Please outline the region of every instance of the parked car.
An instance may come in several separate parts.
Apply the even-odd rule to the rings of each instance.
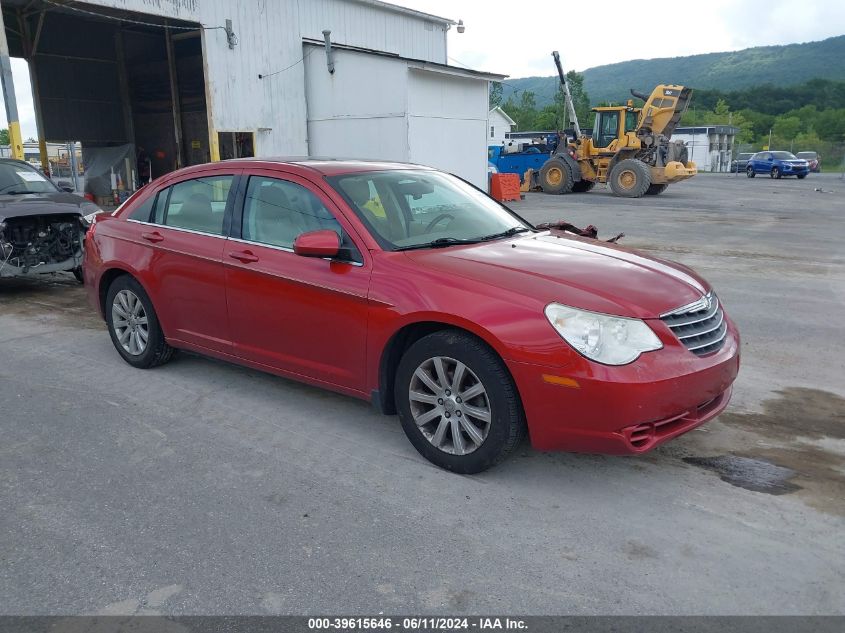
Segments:
[[[359,161],[242,159],[185,168],[150,184],[114,214],[99,217],[86,236],[85,282],[90,302],[104,318],[117,353],[132,366],[146,369],[168,361],[177,347],[224,359],[371,401],[383,413],[398,413],[406,435],[419,452],[438,466],[462,473],[479,473],[514,450],[526,430],[537,449],[640,454],[713,418],[726,407],[739,366],[739,336],[710,285],[690,269],[611,244],[537,228],[461,179],[421,166]]]
[[[821,170],[820,157],[817,152],[813,151],[804,151],[796,153],[797,158],[805,160],[808,162],[810,171],[812,172],[819,173]]]
[[[755,153],[739,153],[735,159],[731,161],[730,166],[730,171],[733,173],[738,173],[746,170],[748,162]]]
[[[757,174],[768,174],[772,178],[780,179],[785,176],[796,176],[800,179],[805,178],[809,172],[809,165],[807,161],[798,158],[790,152],[782,151],[763,151],[755,154],[748,162],[746,169],[747,176],[752,179]]]
[[[93,216],[102,211],[96,205],[85,199],[62,190],[29,163],[12,159],[0,159],[0,277],[11,277],[33,274],[70,271],[82,282],[81,264],[84,234]]]

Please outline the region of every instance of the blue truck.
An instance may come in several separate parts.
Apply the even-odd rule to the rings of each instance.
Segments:
[[[558,135],[546,133],[542,137],[529,139],[512,139],[509,146],[501,145],[492,145],[488,147],[488,156],[489,172],[494,173],[513,173],[518,175],[521,182],[526,171],[530,168],[538,172],[553,152],[558,142]]]

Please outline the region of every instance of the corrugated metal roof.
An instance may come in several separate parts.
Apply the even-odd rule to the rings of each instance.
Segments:
[[[361,47],[352,46],[331,42],[331,46],[336,49],[357,52],[396,59],[408,62],[411,67],[462,76],[467,76],[496,81],[504,80],[509,75],[492,73],[454,66],[425,60],[406,57],[393,53]],[[325,46],[325,41],[309,38],[303,38],[303,43],[308,45],[321,47]]]
[[[457,23],[450,19],[437,16],[416,10],[379,0],[347,0],[349,1],[372,6],[402,14],[409,15],[445,24],[452,25]]]

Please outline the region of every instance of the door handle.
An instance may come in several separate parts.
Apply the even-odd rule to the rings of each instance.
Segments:
[[[164,238],[159,232],[155,231],[156,232],[145,232],[141,234],[141,237],[146,240],[154,243],[159,242],[164,240]]]
[[[240,261],[243,263],[248,263],[255,262],[259,261],[259,257],[255,255],[249,251],[237,251],[229,253],[229,257]]]

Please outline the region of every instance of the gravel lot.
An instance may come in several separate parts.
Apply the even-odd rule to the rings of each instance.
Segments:
[[[536,453],[526,443],[511,460],[480,476],[445,474],[422,459],[405,439],[396,418],[377,416],[366,403],[186,353],[167,366],[144,373],[123,364],[71,276],[0,284],[0,614],[516,613],[521,614],[845,614],[845,366],[842,353],[845,298],[845,181],[832,174],[797,180],[702,175],[655,197],[622,201],[603,189],[560,197],[532,194],[512,207],[534,222],[563,218],[579,225],[596,224],[603,239],[624,230],[623,244],[691,265],[711,281],[743,334],[743,364],[731,406],[719,419],[641,458]]]

